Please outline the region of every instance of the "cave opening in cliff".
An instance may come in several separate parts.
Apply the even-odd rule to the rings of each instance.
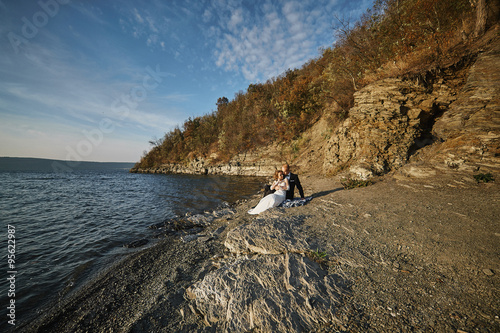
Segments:
[[[416,153],[421,149],[436,142],[441,142],[442,140],[433,133],[433,128],[438,118],[442,116],[446,110],[442,107],[440,107],[437,103],[433,103],[432,107],[430,112],[422,112],[420,119],[421,129],[420,135],[415,139],[414,144],[410,147],[409,154],[410,157]]]

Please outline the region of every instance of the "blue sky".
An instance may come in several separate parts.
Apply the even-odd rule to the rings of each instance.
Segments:
[[[148,141],[160,137],[189,118],[213,112],[218,97],[226,96],[231,100],[239,90],[245,91],[250,83],[263,82],[284,72],[289,68],[299,68],[310,59],[319,56],[319,48],[331,46],[334,41],[332,26],[335,15],[357,19],[372,4],[371,0],[238,1],[234,0],[194,1],[154,1],[0,0],[0,156],[49,158],[84,161],[138,161],[145,150],[150,148]]]

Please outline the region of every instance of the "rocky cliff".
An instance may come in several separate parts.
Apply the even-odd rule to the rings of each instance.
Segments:
[[[500,167],[499,159],[500,147],[500,40],[497,29],[493,29],[480,45],[466,56],[446,66],[430,70],[423,74],[396,78],[388,78],[369,84],[354,94],[354,107],[350,109],[349,116],[335,128],[330,128],[329,139],[319,138],[319,134],[303,134],[312,138],[316,145],[306,145],[299,154],[285,156],[279,151],[272,151],[272,147],[267,149],[239,155],[227,163],[214,163],[209,159],[196,159],[186,165],[170,164],[153,169],[138,169],[134,172],[245,175],[268,176],[285,161],[296,165],[300,172],[307,173],[336,174],[342,172],[358,178],[367,178],[400,169],[407,175],[418,176],[435,173],[439,170],[449,170],[497,172]]]
[[[336,131],[329,143],[325,156],[325,170],[348,167],[351,173],[363,178],[404,167],[403,171],[408,175],[419,176],[429,173],[434,174],[438,170],[450,170],[496,172],[500,167],[499,159],[500,147],[500,45],[497,41],[488,51],[479,53],[469,66],[465,63],[456,64],[432,76],[428,82],[417,82],[413,80],[389,79],[374,83],[355,93],[355,107],[351,109],[349,118]]]
[[[145,173],[162,173],[167,174],[171,173],[178,174],[196,174],[235,175],[258,176],[267,176],[272,175],[275,170],[281,167],[281,161],[264,156],[260,153],[250,153],[240,154],[227,163],[213,163],[211,159],[196,158],[185,164],[164,164],[157,168],[139,169],[132,169],[132,172]]]

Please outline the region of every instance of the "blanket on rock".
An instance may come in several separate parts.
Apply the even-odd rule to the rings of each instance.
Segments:
[[[312,196],[302,199],[302,198],[287,199],[281,203],[278,207],[282,207],[287,208],[302,206],[304,205],[311,200],[312,200]]]

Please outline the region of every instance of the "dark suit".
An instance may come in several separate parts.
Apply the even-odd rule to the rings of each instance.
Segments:
[[[304,194],[303,189],[300,183],[299,176],[290,172],[289,175],[289,184],[290,188],[289,189],[286,193],[286,199],[293,199],[294,197],[294,192],[296,186],[299,191],[300,197],[304,199]]]

